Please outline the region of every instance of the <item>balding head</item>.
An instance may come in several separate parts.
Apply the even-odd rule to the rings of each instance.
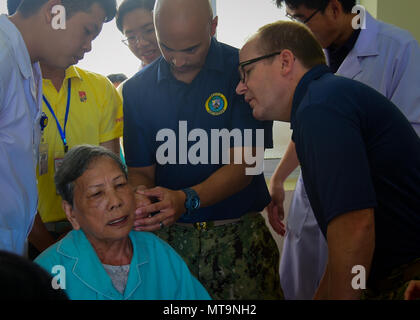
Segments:
[[[192,18],[197,18],[204,22],[205,21],[210,23],[213,17],[213,13],[211,5],[209,0],[157,0],[154,7],[155,18],[159,20],[163,15],[164,19],[169,18],[177,20],[185,21]]]
[[[186,82],[191,82],[195,76],[201,69],[205,62],[212,37],[215,33],[217,22],[217,18],[213,19],[212,9],[209,0],[157,0],[154,11],[154,20],[158,42],[165,60],[171,65],[171,69],[175,77],[180,80]]]

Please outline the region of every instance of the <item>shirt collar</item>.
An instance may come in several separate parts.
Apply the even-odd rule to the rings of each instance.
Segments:
[[[331,71],[326,64],[322,64],[314,67],[307,72],[302,78],[299,82],[295,90],[293,98],[291,116],[291,128],[293,129],[296,118],[296,113],[300,104],[307,92],[309,86],[312,81],[318,79],[324,75],[324,74],[331,73]]]
[[[77,69],[74,65],[72,65],[65,70],[65,76],[62,83],[61,88],[64,84],[67,88],[67,83],[68,79],[78,79],[81,81],[83,81],[83,79]],[[51,79],[43,78],[43,82],[44,86],[53,86]]]
[[[215,70],[220,72],[224,72],[225,67],[224,62],[222,49],[218,41],[214,38],[212,38],[206,59],[203,68],[210,70]],[[173,79],[173,76],[170,70],[169,64],[162,56],[159,60],[158,73],[157,81],[159,82],[165,79]]]
[[[25,43],[21,34],[17,27],[10,21],[7,15],[3,14],[0,17],[0,28],[4,33],[12,47],[13,53],[18,65],[22,75],[26,80],[32,76],[32,66],[30,56]]]
[[[133,256],[130,265],[130,270],[124,295],[122,295],[114,288],[110,277],[108,276],[91,244],[82,230],[72,230],[67,236],[60,240],[56,249],[59,254],[67,257],[73,260],[73,266],[70,271],[84,284],[102,295],[111,299],[121,299],[121,297],[128,299],[142,282],[140,272],[140,266],[149,263],[150,259],[143,244],[138,243],[134,234],[135,231],[131,231],[129,235],[133,248]],[[90,276],[93,271],[97,274],[95,278]],[[139,252],[143,253],[140,256]]]
[[[376,56],[379,55],[379,51],[377,41],[379,30],[380,27],[379,22],[375,19],[366,11],[366,28],[361,30],[360,35],[356,43],[355,48],[358,57]]]
[[[331,46],[325,50],[326,52],[326,56],[328,57],[329,61],[329,66],[335,74],[347,56],[353,49],[358,39],[361,29],[358,29],[353,31],[351,35],[343,45],[335,48]]]
[[[81,80],[83,80],[80,74],[77,69],[74,65],[72,65],[66,69],[65,74],[65,80],[71,78],[77,78]]]
[[[354,30],[351,35],[343,45],[337,48],[332,46],[328,47],[327,50],[329,53],[330,54],[338,54],[336,53],[343,50],[347,51],[347,53],[352,50],[356,43],[359,35],[361,31],[361,29],[356,29],[358,30]]]

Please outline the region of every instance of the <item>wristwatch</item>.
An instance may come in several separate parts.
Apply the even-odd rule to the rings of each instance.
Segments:
[[[192,212],[200,207],[200,199],[196,191],[190,188],[186,188],[181,190],[186,194],[185,207],[187,209],[187,213],[188,215],[192,214]]]

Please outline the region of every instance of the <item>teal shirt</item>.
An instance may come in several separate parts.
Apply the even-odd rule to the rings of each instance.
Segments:
[[[64,238],[44,251],[35,261],[54,276],[65,278],[65,290],[70,299],[77,300],[203,300],[211,299],[207,292],[197,279],[193,277],[184,261],[167,243],[150,233],[133,231],[129,234],[133,247],[133,255],[124,294],[120,294],[114,287],[110,278],[89,241],[81,230],[73,230]],[[55,266],[64,266],[65,275],[56,271]]]

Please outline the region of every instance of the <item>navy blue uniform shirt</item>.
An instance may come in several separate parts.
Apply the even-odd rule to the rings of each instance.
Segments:
[[[213,37],[204,66],[192,82],[187,84],[175,79],[167,62],[162,57],[146,67],[125,83],[123,88],[124,106],[124,148],[127,167],[140,167],[156,165],[155,178],[155,185],[175,190],[193,186],[202,182],[224,165],[221,138],[218,149],[211,145],[218,139],[212,139],[212,130],[225,129],[229,132],[237,132],[242,137],[235,142],[232,138],[227,147],[241,145],[245,139],[245,129],[252,129],[253,145],[255,145],[256,129],[265,129],[265,147],[272,147],[272,122],[260,122],[253,118],[251,109],[242,96],[238,96],[235,91],[239,78],[238,70],[239,56],[237,49],[218,42]],[[179,222],[194,222],[237,218],[250,211],[260,211],[269,203],[270,199],[263,173],[254,177],[250,185],[238,193],[212,206],[198,209],[192,216],[183,215]],[[167,157],[168,164],[161,161],[162,154]],[[201,163],[197,163],[197,157],[201,157]]]
[[[371,276],[382,276],[395,267],[420,257],[420,140],[408,121],[395,105],[375,90],[357,81],[333,75],[326,66],[320,65],[308,71],[298,85],[294,94],[291,119],[292,136],[302,168],[304,183],[314,213],[324,235],[331,220],[340,215],[352,211],[370,208],[374,208],[376,241]]]

